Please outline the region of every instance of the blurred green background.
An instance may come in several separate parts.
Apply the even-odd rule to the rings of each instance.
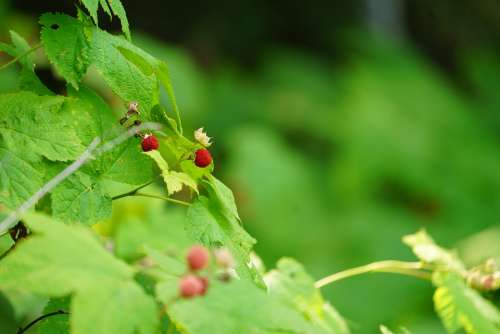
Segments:
[[[414,259],[400,241],[401,236],[424,227],[443,245],[457,249],[469,265],[475,265],[489,256],[500,257],[500,3],[493,0],[406,0],[309,1],[305,2],[251,0],[195,2],[149,1],[123,1],[132,25],[134,42],[168,63],[187,131],[203,126],[214,139],[215,174],[233,188],[246,229],[259,241],[255,249],[269,268],[282,256],[297,257],[316,278],[354,266],[385,259]],[[415,333],[445,333],[432,308],[432,290],[428,283],[388,274],[373,274],[346,280],[324,288],[324,294],[348,320],[354,333],[375,333],[380,322],[392,327],[405,326]],[[46,11],[74,12],[72,1],[50,1],[0,1],[0,40],[8,41],[8,29],[14,29],[34,44],[38,39],[37,16]],[[52,90],[61,91],[64,85],[40,56],[37,72]],[[16,68],[0,71],[0,92],[15,90]],[[101,15],[102,27],[118,31],[117,23]],[[111,94],[95,79],[95,87],[113,102]]]

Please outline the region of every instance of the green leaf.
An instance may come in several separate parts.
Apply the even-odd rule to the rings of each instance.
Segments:
[[[71,123],[71,115],[78,112],[70,100],[63,97],[38,96],[29,92],[21,92],[17,93],[0,95],[0,132],[6,147],[10,150],[21,153],[27,157],[43,156],[52,161],[66,161],[76,159],[85,149],[75,131],[75,125]]]
[[[285,304],[281,300],[269,295],[249,282],[234,280],[229,283],[212,282],[205,296],[188,300],[179,300],[172,304],[167,311],[179,330],[183,333],[209,334],[216,333],[236,333],[255,334],[278,333],[301,333],[305,334],[326,333],[313,328],[304,320],[303,316],[294,309]]]
[[[168,169],[168,165],[161,155],[159,151],[153,150],[154,151],[144,152],[144,154],[148,156],[155,161],[161,172],[162,176],[167,188],[168,195],[171,195],[177,192],[181,191],[184,185],[192,189],[198,194],[197,184],[195,180],[191,178],[188,174],[181,172],[171,171]]]
[[[70,334],[69,318],[68,314],[61,313],[61,314],[54,315],[46,318],[40,322],[38,329],[37,334]],[[70,306],[70,299],[67,297],[63,298],[55,298],[51,299],[43,311],[43,314],[47,314],[60,311],[69,312]]]
[[[0,289],[12,289],[22,287],[25,291],[56,297],[62,297],[76,291],[100,282],[131,279],[134,272],[126,264],[113,258],[111,254],[104,250],[90,230],[86,227],[79,225],[68,226],[58,222],[45,219],[41,223],[36,217],[28,220],[28,226],[34,234],[22,242],[1,261],[0,272]]]
[[[122,38],[108,34],[108,33],[95,27],[92,31],[92,46],[90,58],[97,70],[102,76],[104,80],[117,95],[127,102],[131,101],[135,101],[139,102],[139,110],[144,113],[142,119],[149,119],[149,112],[152,107],[157,104],[159,99],[158,82],[154,74],[149,75],[145,75],[140,68],[123,55],[123,49],[127,50],[131,53],[135,53],[146,60],[146,62],[154,64],[157,61],[151,56]]]
[[[453,334],[463,328],[468,334],[496,333],[500,332],[500,313],[493,304],[486,300],[476,291],[468,287],[464,281],[458,274],[450,272],[435,272],[433,276],[433,283],[437,288],[434,294],[434,302],[436,310],[443,322],[448,332]]]
[[[199,196],[188,209],[188,218],[186,228],[188,233],[192,238],[209,247],[216,248],[226,246],[235,257],[237,264],[237,272],[244,277],[250,278],[254,275],[248,265],[252,248],[256,241],[242,228],[239,222],[235,217],[229,218],[224,215],[220,210],[217,200],[211,197]]]
[[[146,295],[133,279],[134,271],[128,265],[116,259],[102,247],[90,229],[80,225],[69,226],[37,215],[28,215],[27,223],[33,234],[21,243],[1,261],[0,272],[0,289],[13,289],[22,287],[23,291],[54,297],[63,297],[72,294],[70,324],[72,334],[95,333],[119,334],[128,333],[155,333],[158,324],[156,306],[152,298]]]
[[[54,216],[64,221],[74,221],[89,224],[93,224],[100,220],[108,217],[111,213],[112,200],[108,195],[104,193],[103,189],[95,178],[82,172],[76,172],[53,190],[51,194],[52,208]]]
[[[0,333],[11,334],[16,333],[17,329],[17,321],[14,310],[8,299],[4,294],[0,292]]]
[[[219,204],[221,211],[229,220],[234,218],[240,221],[240,218],[237,209],[234,196],[230,188],[229,188],[223,183],[212,175],[208,175],[208,182],[209,186],[208,191],[211,192],[211,197],[215,198]]]
[[[26,156],[20,152],[15,150],[10,150],[4,146],[0,140],[0,202],[10,209],[14,209],[20,205],[35,193],[38,189],[42,187],[45,181],[45,165],[41,162],[28,160]]]
[[[40,24],[42,24],[41,37],[47,57],[61,75],[74,87],[78,90],[78,85],[90,64],[89,51],[89,42],[85,34],[84,27],[81,21],[67,15],[47,13],[41,16],[40,20]]]
[[[451,269],[462,274],[465,270],[464,266],[455,254],[438,246],[430,236],[423,229],[415,234],[409,235],[403,237],[403,242],[407,245],[412,248],[412,250],[419,259],[427,263],[433,264],[450,269]]]
[[[133,281],[123,281],[121,282],[109,282],[102,284],[95,284],[88,289],[77,292],[73,298],[71,304],[71,309],[72,315],[70,319],[72,334],[104,333],[115,334],[147,334],[156,333],[158,326],[157,308],[154,300],[150,297]]]
[[[111,18],[112,13],[120,19],[122,30],[127,38],[127,39],[131,40],[130,34],[129,25],[125,10],[120,0],[81,0],[84,6],[86,7],[95,23],[98,24],[98,17],[97,13],[98,9],[98,5],[100,4],[106,14],[107,13]]]
[[[349,333],[348,326],[335,309],[329,304],[325,302],[319,291],[314,285],[314,281],[306,272],[302,266],[296,260],[285,258],[279,261],[276,269],[269,272],[265,275],[264,280],[271,296],[275,296],[301,313],[307,321],[317,328],[332,333]]]

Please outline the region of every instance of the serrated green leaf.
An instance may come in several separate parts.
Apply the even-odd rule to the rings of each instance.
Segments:
[[[38,190],[45,183],[45,167],[44,163],[37,161],[29,161],[26,156],[21,153],[14,150],[10,150],[2,145],[0,140],[0,203],[4,204],[7,208],[13,209],[19,206]]]
[[[149,112],[152,107],[157,104],[159,99],[158,82],[154,74],[149,75],[145,75],[139,67],[129,61],[119,50],[125,49],[137,54],[150,63],[155,63],[155,59],[143,51],[133,45],[122,38],[108,34],[108,33],[95,27],[92,31],[92,49],[90,57],[97,70],[102,76],[105,81],[115,93],[127,102],[131,101],[135,101],[139,102],[139,109],[143,114],[143,119],[149,119]]]
[[[228,217],[228,219],[236,218],[239,222],[240,219],[235,201],[234,195],[230,189],[223,183],[212,175],[208,175],[208,182],[207,182],[209,186],[208,191],[212,193],[212,197],[216,199],[219,204],[222,213]]]
[[[186,226],[187,233],[195,240],[211,248],[227,247],[234,256],[237,262],[236,270],[242,277],[249,278],[254,278],[251,270],[248,265],[250,261],[250,253],[256,241],[242,228],[239,222],[236,218],[229,219],[221,213],[217,201],[212,198],[208,198],[204,196],[199,196],[191,205],[188,210],[188,218]]]
[[[311,323],[314,327],[329,333],[349,333],[347,325],[343,319],[333,307],[324,301],[319,291],[314,285],[314,280],[307,274],[302,266],[296,260],[286,258],[279,261],[276,269],[267,273],[264,278],[270,295],[275,296],[296,309],[303,315],[305,319]]]
[[[1,261],[0,272],[0,289],[15,289],[20,287],[24,290],[42,295],[56,297],[63,297],[75,291],[97,284],[103,284],[110,281],[132,279],[133,271],[124,263],[117,260],[101,246],[89,228],[79,225],[70,226],[46,219],[41,224],[36,217],[29,220],[28,226],[34,234],[22,242]]]
[[[7,148],[18,151],[28,157],[43,156],[50,160],[57,161],[66,161],[75,159],[83,152],[84,148],[75,131],[75,127],[71,122],[71,114],[77,112],[71,101],[63,97],[38,96],[29,92],[19,92],[17,93],[0,95],[0,130],[0,134]]]
[[[455,333],[463,328],[469,334],[500,333],[500,313],[493,304],[486,300],[476,291],[468,287],[464,281],[458,274],[451,272],[435,272],[433,276],[433,283],[437,288],[434,294],[434,302],[436,310],[449,333]]]
[[[81,21],[67,15],[47,13],[41,16],[40,21],[42,25],[41,34],[41,39],[43,43],[45,52],[49,60],[57,70],[73,87],[77,88],[90,63],[90,45],[84,30],[84,26]]]
[[[131,40],[130,34],[129,25],[125,10],[120,0],[81,0],[84,6],[86,7],[95,23],[98,24],[98,17],[97,13],[99,4],[100,4],[106,14],[107,13],[111,18],[112,13],[120,19],[122,30],[127,38],[127,39]]]
[[[168,195],[171,195],[177,192],[181,191],[184,185],[192,189],[198,194],[197,184],[195,180],[191,178],[188,174],[181,172],[172,171],[168,169],[168,163],[165,161],[158,150],[148,151],[143,153],[148,156],[153,160],[154,160],[161,172],[162,176],[167,188]]]
[[[179,330],[183,333],[209,334],[216,333],[235,333],[256,334],[279,333],[301,333],[306,334],[325,333],[312,328],[296,310],[284,304],[279,300],[248,282],[238,280],[234,280],[229,283],[221,283],[216,281],[211,284],[205,296],[188,300],[180,300],[173,303],[167,310]]]
[[[98,17],[97,12],[99,4],[99,0],[81,0],[82,3],[88,11],[93,20],[97,25],[98,22]],[[107,1],[105,0],[104,0],[104,2]],[[107,7],[107,5],[105,2],[106,5]]]
[[[93,224],[111,215],[111,198],[104,192],[96,178],[82,172],[77,172],[69,177],[53,190],[51,194],[52,208],[54,216],[64,221],[72,221],[87,224]]]
[[[157,308],[154,300],[150,297],[133,281],[124,281],[120,282],[112,282],[101,284],[95,284],[90,288],[77,292],[73,298],[71,304],[72,315],[70,319],[72,334],[104,333],[113,334],[147,334],[156,333],[158,326]]]

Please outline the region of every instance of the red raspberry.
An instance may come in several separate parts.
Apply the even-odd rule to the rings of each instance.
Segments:
[[[206,291],[207,292],[209,285],[209,281],[207,277],[200,277],[198,278],[202,285],[202,292],[201,290],[200,295],[205,295]]]
[[[195,245],[196,246],[192,246],[188,252],[186,259],[191,270],[199,270],[205,268],[208,263],[209,258],[209,254],[208,250],[204,247],[203,246]]]
[[[185,298],[189,298],[202,294],[204,290],[204,286],[202,282],[197,276],[193,275],[187,275],[181,279],[179,287],[180,293],[181,296]]]
[[[141,145],[144,152],[148,152],[149,151],[158,149],[159,145],[157,138],[153,135],[146,135],[142,141]]]
[[[212,157],[209,151],[208,150],[203,148],[204,149],[198,149],[195,153],[195,158],[194,162],[196,166],[203,168],[208,166],[210,165],[212,161]]]

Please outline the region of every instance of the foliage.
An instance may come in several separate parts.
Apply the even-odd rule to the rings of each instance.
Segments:
[[[87,12],[77,6],[77,17],[60,14],[44,14],[41,18],[41,45],[50,63],[67,83],[67,96],[56,95],[43,85],[35,73],[29,45],[17,33],[11,32],[12,44],[0,44],[0,48],[20,61],[19,91],[0,95],[0,201],[6,215],[17,215],[15,210],[83,155],[96,137],[103,141],[90,161],[68,175],[45,196],[32,211],[15,220],[19,225],[1,226],[2,240],[18,233],[6,233],[24,225],[30,232],[26,238],[13,237],[14,245],[3,254],[0,263],[1,331],[27,330],[32,319],[39,323],[32,329],[42,333],[159,333],[166,326],[181,333],[350,333],[346,321],[321,295],[319,286],[298,262],[287,258],[279,261],[276,269],[264,273],[253,250],[256,241],[244,228],[231,189],[212,175],[214,164],[202,169],[193,164],[192,155],[204,144],[185,136],[166,63],[132,44],[126,15],[120,0],[82,0]],[[404,239],[420,260],[411,269],[396,266],[385,270],[426,278],[430,275],[436,288],[434,301],[437,312],[450,334],[462,328],[469,333],[494,333],[499,331],[500,313],[479,291],[498,289],[498,281],[480,287],[470,278],[478,272],[469,270],[456,256],[436,245],[426,233],[420,232]],[[187,247],[195,242],[207,247],[215,259],[199,275],[209,281],[206,294],[191,299],[179,297],[178,284],[187,273],[184,256]],[[92,67],[128,109],[116,112],[85,81],[85,76]],[[119,17],[125,37],[112,35],[97,26],[97,13],[99,6],[108,14]],[[142,153],[139,139],[152,130],[161,142],[158,150]],[[226,250],[235,260],[230,268],[217,264],[217,251]],[[284,190],[292,193],[297,184],[290,182],[298,165],[280,179]],[[158,209],[150,202],[158,200],[188,206],[187,210],[170,207]],[[480,272],[479,283],[491,276],[500,281],[495,267],[493,272]],[[159,176],[165,185],[164,192],[150,186]],[[161,127],[145,128],[133,127],[142,122],[157,122]],[[258,154],[271,157],[278,144]],[[169,107],[163,105],[160,86],[165,89]],[[26,301],[14,298],[20,294],[27,295]],[[318,204],[312,201],[303,204],[315,208]],[[41,305],[34,313],[29,304]],[[57,317],[37,318],[55,312]],[[120,201],[128,201],[126,206],[120,207]],[[356,157],[357,145],[351,150]],[[142,199],[144,204],[134,211]]]

